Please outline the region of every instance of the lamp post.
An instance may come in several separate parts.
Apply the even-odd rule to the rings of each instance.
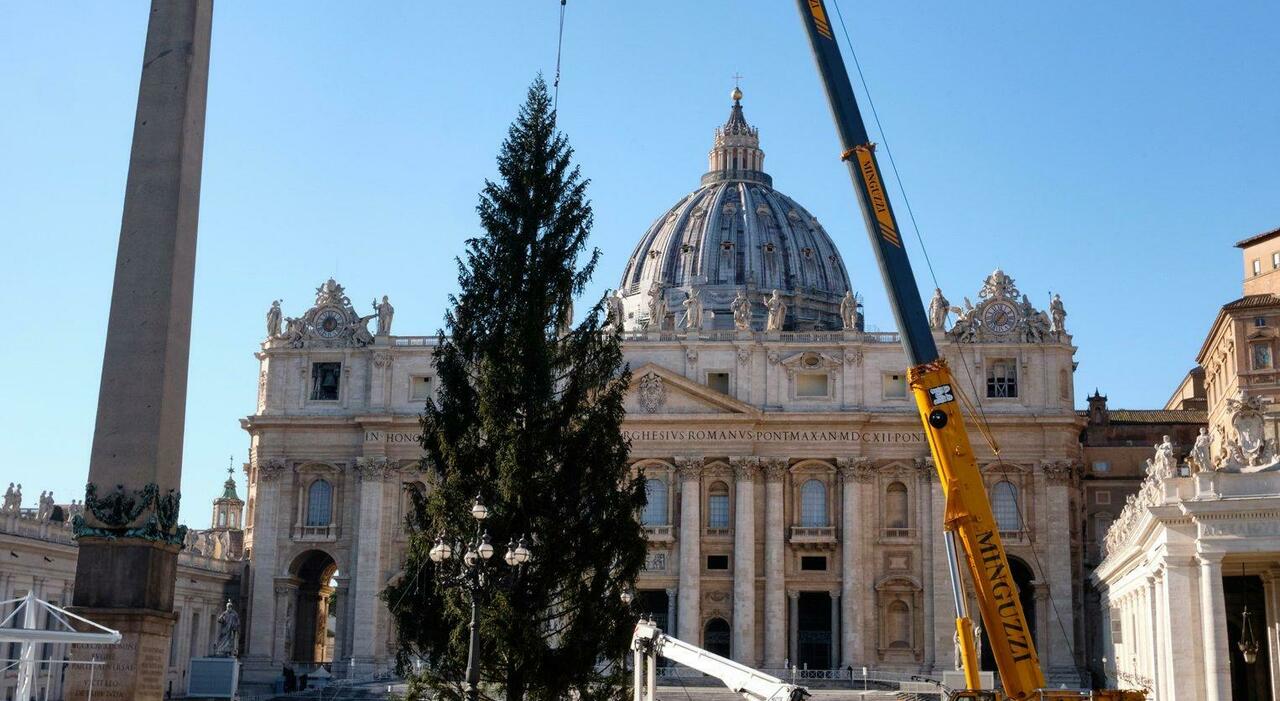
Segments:
[[[480,674],[480,643],[478,621],[478,608],[480,593],[487,588],[497,571],[497,566],[491,563],[495,549],[483,524],[489,515],[488,509],[477,494],[469,513],[474,518],[474,531],[470,539],[455,538],[453,546],[442,532],[428,554],[439,574],[442,585],[460,587],[468,593],[471,607],[470,614],[468,657],[465,675],[467,700],[478,701]],[[523,536],[509,542],[503,561],[512,568],[508,574],[508,583],[513,584],[525,564],[533,559]]]

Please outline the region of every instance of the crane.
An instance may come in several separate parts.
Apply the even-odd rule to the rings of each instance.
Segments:
[[[957,557],[957,546],[961,549],[1005,694],[1012,700],[1080,698],[1080,692],[1046,690],[1045,679],[963,419],[961,389],[938,350],[876,158],[847,73],[824,0],[797,0],[842,148],[841,159],[847,164],[908,362],[908,383],[919,411],[945,499],[944,532],[966,688],[951,695],[953,699],[998,699],[996,692],[980,690],[973,630]],[[1141,692],[1111,690],[1101,692],[1094,697],[1130,701],[1145,698]]]
[[[656,661],[661,656],[719,679],[732,691],[741,695],[748,701],[803,701],[810,694],[803,687],[787,684],[781,680],[688,643],[671,637],[662,632],[653,621],[641,618],[635,629],[631,646],[634,656],[634,701],[655,701]]]

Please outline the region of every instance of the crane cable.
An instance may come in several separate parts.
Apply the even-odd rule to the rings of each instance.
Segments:
[[[568,0],[560,0],[559,29],[557,47],[555,74],[553,85],[553,115],[558,113],[558,95],[561,73],[561,62],[563,39],[566,5]]]
[[[926,247],[881,122],[842,15],[839,0],[832,0],[848,48],[882,142],[904,204],[936,290],[940,287]],[[978,428],[991,450],[998,466],[1003,469],[1005,464],[1000,454],[1000,448],[991,432],[975,379],[972,374],[962,346],[957,339],[952,338],[952,343],[959,355],[973,395],[972,402],[959,391],[963,407]],[[1070,654],[1074,659],[1075,653],[1072,638],[1068,633],[1061,614],[1053,597],[1049,595],[1048,599],[1057,623]],[[1030,552],[1038,570],[1043,573],[1047,573],[1039,559],[1035,547],[1030,547]],[[1027,524],[1020,500],[1015,499],[1020,524]],[[974,416],[974,404],[978,412]]]

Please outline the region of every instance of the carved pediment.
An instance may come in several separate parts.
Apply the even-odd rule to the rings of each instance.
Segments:
[[[757,408],[649,362],[633,371],[631,384],[624,404],[629,416],[684,414],[735,414],[754,415],[758,413]]]
[[[793,354],[778,361],[779,365],[785,368],[790,377],[797,371],[806,372],[819,372],[824,371],[839,372],[843,364],[842,359],[829,354],[813,351],[806,351]]]

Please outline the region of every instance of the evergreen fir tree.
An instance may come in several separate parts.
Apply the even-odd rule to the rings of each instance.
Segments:
[[[594,248],[581,266],[593,215],[570,145],[558,130],[545,82],[539,77],[532,85],[497,157],[499,181],[485,183],[477,209],[484,234],[467,242],[465,261],[458,261],[460,292],[452,296],[435,362],[439,381],[437,398],[428,401],[421,420],[424,467],[436,481],[430,496],[413,499],[405,575],[383,593],[397,624],[398,659],[403,673],[417,657],[430,662],[412,681],[410,695],[431,693],[457,699],[466,662],[470,606],[467,593],[437,581],[428,553],[440,531],[456,533],[473,523],[469,511],[474,496],[482,494],[491,514],[484,524],[495,536],[496,561],[502,558],[506,537],[528,533],[534,558],[511,590],[489,588],[481,602],[482,688],[513,701],[617,697],[622,679],[616,662],[624,654],[635,619],[619,596],[635,580],[644,560],[645,543],[637,515],[645,500],[642,480],[628,475],[627,446],[620,429],[629,374],[623,364],[619,334],[604,322],[604,299],[598,300],[576,327],[571,326],[572,298],[584,289],[600,257]]]

